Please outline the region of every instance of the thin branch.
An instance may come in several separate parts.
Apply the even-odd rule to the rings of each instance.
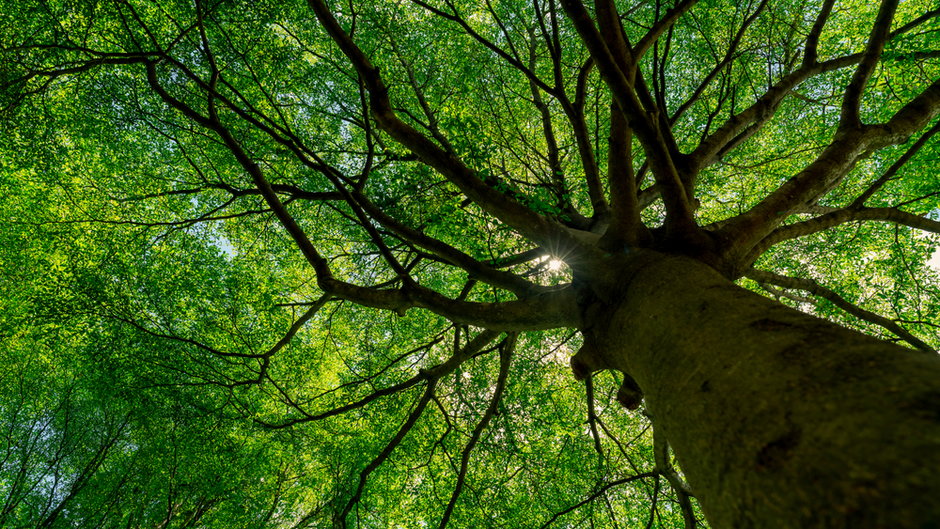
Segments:
[[[896,322],[862,308],[846,300],[835,292],[811,279],[788,277],[773,272],[754,269],[750,269],[744,276],[760,283],[767,283],[781,287],[803,290],[828,300],[846,312],[862,320],[879,326],[891,332],[918,349],[933,354],[937,351],[901,327]]]
[[[897,172],[911,159],[916,155],[919,151],[940,129],[940,120],[930,128],[930,129],[920,136],[916,142],[904,152],[904,154],[895,161],[884,174],[860,195],[848,208],[859,208],[886,183],[896,178]]]
[[[469,198],[483,209],[529,238],[543,244],[552,244],[570,248],[583,248],[577,239],[568,234],[562,225],[528,208],[510,196],[484,181],[478,173],[399,118],[394,111],[388,96],[388,89],[376,68],[335,18],[323,0],[307,0],[310,6],[324,28],[362,78],[370,95],[370,103],[373,115],[378,125],[394,139],[411,150],[425,163],[436,170],[460,189]]]
[[[527,281],[512,273],[499,270],[470,256],[456,248],[426,234],[421,231],[408,226],[394,218],[372,202],[362,193],[354,191],[351,195],[355,202],[365,210],[373,220],[405,240],[429,252],[443,261],[464,270],[472,277],[523,296],[542,290],[539,286]]]
[[[541,89],[550,94],[555,94],[557,90],[547,84],[530,69],[523,64],[516,54],[510,54],[491,41],[481,35],[471,27],[468,22],[455,11],[451,13],[435,8],[422,0],[410,0],[415,4],[440,17],[456,23],[469,35],[495,54],[503,59],[513,67],[522,73],[530,82],[534,83]],[[506,34],[505,28],[501,28],[504,34]],[[453,3],[448,4],[453,8]]]
[[[540,115],[543,135],[548,152],[547,153],[548,168],[550,173],[549,179],[556,198],[557,205],[561,210],[572,213],[575,211],[568,197],[568,188],[561,162],[561,155],[553,124],[550,110],[548,105],[544,100],[537,85],[530,81],[529,86],[533,102]],[[535,46],[531,46],[529,56],[530,67],[535,67],[537,57]]]
[[[485,330],[481,332],[462,348],[457,348],[452,356],[444,362],[428,369],[421,369],[418,374],[407,380],[398,384],[378,390],[354,402],[325,411],[315,415],[307,412],[298,405],[291,405],[305,416],[280,423],[271,423],[258,419],[253,419],[256,423],[270,429],[286,429],[302,423],[318,421],[345,413],[362,407],[377,399],[406,390],[426,380],[437,380],[453,372],[468,359],[478,354],[491,342],[500,335],[497,331]]]
[[[288,344],[302,327],[327,303],[333,299],[328,295],[323,295],[309,306],[305,312],[293,323],[283,337],[270,348],[259,356],[265,358],[269,358],[275,354]]]
[[[337,521],[340,527],[345,529],[347,525],[346,519],[361,497],[370,474],[382,465],[410,431],[421,417],[427,405],[432,399],[437,381],[436,377],[428,380],[424,393],[396,434],[376,457],[361,471],[357,488],[339,515]]]
[[[850,207],[833,211],[812,219],[780,227],[762,240],[752,251],[746,260],[753,262],[770,247],[781,242],[817,233],[842,224],[861,221],[879,221],[890,222],[934,233],[940,234],[940,222],[929,218],[902,211],[896,208],[885,207],[879,208],[854,208]]]
[[[805,296],[796,294],[775,286],[764,283],[759,283],[760,288],[774,296],[778,301],[782,297],[799,303],[803,303],[814,306],[818,306],[818,300]]]
[[[581,67],[577,78],[576,87],[575,101],[571,102],[566,98],[558,98],[563,110],[571,126],[578,149],[579,156],[583,168],[588,189],[588,194],[592,205],[594,218],[603,218],[609,215],[609,209],[604,192],[589,130],[585,117],[584,108],[587,90],[587,84],[594,65],[594,60],[590,57]]]
[[[471,274],[491,283],[519,294],[525,294],[534,289],[533,285],[510,274],[496,272],[446,244],[407,227],[396,221],[369,202],[360,191],[348,192],[338,177],[330,176],[338,173],[318,159],[312,164],[302,151],[306,150],[301,141],[288,130],[272,124],[278,131],[271,129],[250,117],[226,98],[216,93],[212,86],[204,86],[210,97],[224,102],[232,110],[252,124],[261,128],[273,138],[293,151],[299,159],[312,169],[322,172],[333,182],[338,192],[309,192],[293,186],[281,184],[270,184],[271,189],[279,193],[286,193],[292,198],[301,198],[315,200],[332,200],[345,199],[359,216],[358,223],[366,229],[389,263],[393,266],[400,277],[407,277],[403,270],[387,250],[375,231],[370,221],[362,218],[356,207],[364,207],[373,219],[380,222],[397,234],[406,238],[445,259],[449,263],[463,268]],[[211,186],[224,189],[236,196],[247,194],[264,194],[262,187],[250,190],[238,190],[226,184],[219,184]],[[210,120],[219,125],[212,130],[223,128],[216,117]],[[176,100],[175,107],[181,109],[186,106]],[[184,69],[190,77],[199,82],[199,78]],[[234,142],[225,141],[226,145],[229,149],[233,148]],[[252,168],[246,168],[252,173]]]
[[[709,71],[686,101],[685,100],[669,118],[670,123],[674,124],[701,96],[721,71],[725,70],[737,56],[736,53],[742,39],[749,28],[768,4],[768,0],[764,0],[752,14],[746,18],[730,42],[723,58]]]
[[[624,484],[639,480],[657,476],[659,472],[653,471],[637,474],[630,477],[617,480],[608,483],[598,489],[584,500],[574,505],[554,514],[547,522],[540,526],[540,529],[544,529],[550,526],[557,519],[593,501],[604,494],[610,489]]]
[[[604,458],[604,453],[602,447],[600,435],[597,427],[598,421],[595,404],[595,400],[593,380],[593,374],[588,374],[585,378],[585,391],[587,403],[588,421],[594,444],[594,448],[600,458]]]
[[[452,495],[445,510],[438,529],[444,529],[448,523],[454,508],[464,486],[470,458],[472,451],[492,418],[496,415],[509,373],[509,367],[516,341],[517,335],[514,333],[509,335],[499,348],[500,368],[493,394],[489,405],[471,435],[462,453],[460,467]]]
[[[682,480],[673,466],[669,456],[669,445],[664,435],[654,424],[653,431],[654,457],[657,471],[666,478],[676,496],[682,512],[686,529],[695,529],[697,523],[691,501],[692,494],[688,485]]]

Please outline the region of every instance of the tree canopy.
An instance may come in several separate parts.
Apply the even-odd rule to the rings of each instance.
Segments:
[[[930,1],[693,0],[583,3],[579,0],[147,1],[4,0],[0,12],[0,187],[0,433],[0,527],[704,527],[707,523],[655,415],[643,412],[641,388],[593,357],[570,360],[606,315],[594,304],[634,255],[667,254],[702,263],[731,282],[808,313],[933,356],[940,345],[940,272],[929,264],[940,234],[940,119],[940,6]]]

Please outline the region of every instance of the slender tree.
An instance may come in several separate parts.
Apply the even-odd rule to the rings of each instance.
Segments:
[[[51,377],[47,412],[34,411],[21,390],[2,400],[8,442],[0,488],[9,497],[0,517],[26,525],[336,527],[710,526],[744,528],[940,528],[940,324],[940,281],[928,262],[940,232],[937,132],[940,128],[940,9],[927,1],[688,0],[631,2],[564,0],[169,1],[9,1],[2,8],[3,210],[4,311],[0,329],[10,358],[3,384]],[[96,428],[85,443],[67,421],[75,408]]]

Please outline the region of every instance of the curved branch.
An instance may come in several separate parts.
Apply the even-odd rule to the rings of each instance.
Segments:
[[[752,249],[786,219],[795,209],[815,201],[835,186],[855,165],[859,160],[870,152],[864,134],[855,128],[831,143],[810,164],[747,211],[729,219],[717,231],[720,237],[728,243],[724,253],[727,259],[741,267],[741,261],[752,253]]]
[[[330,178],[339,191],[331,192],[310,192],[291,185],[271,184],[271,189],[278,193],[284,193],[294,198],[317,200],[334,200],[345,199],[358,213],[358,207],[368,210],[370,216],[397,234],[435,254],[448,262],[489,283],[522,295],[537,290],[536,286],[511,274],[494,270],[442,242],[423,234],[396,221],[368,201],[360,191],[350,192],[345,190],[338,178]],[[285,129],[273,129],[250,117],[229,99],[219,95],[212,86],[202,86],[213,100],[217,99],[238,115],[263,130],[280,143],[291,149],[305,165],[330,177],[336,172],[317,158],[313,163],[303,153],[306,149],[295,135]],[[384,249],[381,240],[371,227],[370,223],[360,219],[360,224],[365,228],[399,275],[405,277],[404,271]],[[228,191],[234,196],[249,194],[264,194],[260,189],[240,190],[226,184],[210,185]],[[189,77],[202,84],[201,80],[175,61],[176,66],[183,69]],[[183,103],[174,100],[173,106],[181,110],[189,109]],[[209,120],[215,124],[213,130],[222,126],[216,115]],[[199,116],[190,109],[184,112],[188,117]],[[232,145],[226,141],[226,145],[231,149]]]
[[[747,211],[728,220],[718,231],[719,235],[726,242],[725,254],[731,263],[739,263],[758,244],[788,217],[795,209],[815,202],[835,187],[855,166],[858,161],[873,151],[894,144],[902,143],[918,130],[924,127],[940,113],[940,80],[937,80],[904,106],[886,124],[865,126],[861,128],[843,128],[837,133],[836,137],[810,164]]]
[[[500,368],[493,394],[489,405],[474,430],[462,453],[460,466],[454,490],[439,524],[439,529],[444,529],[447,525],[454,508],[463,488],[472,451],[492,418],[496,415],[508,376],[510,363],[517,336],[512,333],[499,348]]]
[[[413,244],[429,252],[443,261],[463,269],[473,278],[478,279],[494,286],[506,289],[522,297],[544,289],[514,274],[500,270],[477,260],[456,248],[398,221],[372,202],[363,193],[353,191],[352,196],[358,205],[366,211],[371,218],[396,235]]]
[[[716,161],[716,156],[729,150],[729,145],[738,144],[758,130],[770,119],[783,99],[795,87],[810,77],[856,64],[863,60],[865,54],[861,52],[820,62],[804,61],[800,67],[781,79],[761,96],[750,107],[728,119],[726,123],[699,144],[693,152],[688,155],[688,160],[691,170],[695,172]],[[937,9],[888,34],[887,40],[892,39],[936,16]],[[825,23],[819,17],[816,24]]]
[[[693,218],[693,209],[666,138],[667,133],[660,128],[661,118],[654,109],[645,109],[637,95],[632,79],[637,75],[628,75],[629,72],[637,72],[633,63],[622,65],[624,58],[632,62],[632,57],[624,57],[624,53],[618,54],[608,46],[608,37],[614,31],[608,27],[603,35],[595,26],[593,20],[580,0],[563,0],[562,5],[594,60],[603,79],[609,88],[620,110],[624,115],[640,141],[657,182],[660,186],[667,213],[666,226],[670,236],[674,234],[677,239],[694,238],[698,231]],[[624,71],[623,66],[628,66],[630,70]]]
[[[540,529],[544,529],[550,526],[556,520],[562,516],[571,512],[593,501],[605,493],[610,489],[620,485],[647,478],[656,477],[659,472],[653,471],[636,474],[633,476],[613,481],[606,484],[593,493],[584,500],[564,510],[554,514],[547,522],[540,526]]]
[[[433,397],[437,379],[430,379],[422,396],[394,437],[388,443],[383,449],[361,472],[357,489],[347,503],[336,521],[341,528],[347,527],[346,519],[361,497],[370,474],[384,463],[391,454],[415,425],[422,415],[427,405]]]
[[[849,84],[846,89],[841,109],[839,129],[861,127],[861,121],[859,115],[861,97],[867,83],[871,76],[888,40],[891,25],[899,0],[882,0],[877,17],[872,29],[861,60]]]
[[[690,10],[699,0],[682,0],[675,6],[666,12],[664,16],[655,22],[651,28],[644,34],[633,48],[632,53],[635,61],[639,61],[653,44],[658,40],[661,35],[675,24],[681,16]]]
[[[547,150],[546,160],[548,164],[550,187],[556,199],[556,206],[570,216],[580,215],[574,207],[568,195],[568,187],[561,162],[562,155],[556,135],[549,106],[542,97],[539,87],[530,80],[529,85],[533,103],[540,115],[542,132]],[[529,47],[528,61],[531,68],[535,67],[537,58],[535,45]],[[556,73],[556,77],[560,79],[562,74]],[[555,66],[556,72],[560,66]],[[534,35],[530,38],[534,40]]]
[[[456,322],[503,330],[537,330],[576,325],[576,314],[574,296],[570,288],[541,293],[522,300],[499,303],[481,303],[452,300],[428,288],[413,284],[394,290],[365,287],[339,280],[334,277],[327,261],[319,252],[304,231],[290,213],[256,162],[250,157],[241,144],[219,120],[204,116],[168,93],[157,79],[156,62],[148,62],[148,80],[152,88],[165,102],[188,118],[217,134],[225,146],[251,178],[263,198],[316,273],[318,285],[325,293],[369,307],[390,310],[403,315],[409,308],[425,308]],[[568,240],[568,247],[582,246],[575,237],[563,230],[549,242],[556,247]],[[528,215],[537,217],[553,230],[556,226],[543,217],[511,201]],[[487,190],[506,200],[511,200],[488,186]]]
[[[419,373],[406,381],[378,390],[354,402],[316,414],[311,414],[305,411],[302,407],[291,402],[291,407],[299,411],[304,416],[299,418],[285,421],[281,423],[270,423],[254,417],[254,422],[266,428],[273,429],[286,429],[302,423],[318,421],[364,407],[371,402],[383,397],[395,394],[410,388],[424,381],[436,381],[456,370],[465,361],[481,352],[485,347],[499,336],[499,332],[488,330],[484,330],[467,343],[463,348],[455,348],[454,354],[447,360],[431,368],[425,369],[419,369]]]
[[[571,102],[567,97],[558,99],[572,129],[586,181],[590,200],[592,205],[594,218],[606,218],[609,214],[609,206],[606,200],[594,151],[594,147],[585,117],[584,109],[588,80],[594,65],[594,59],[589,59],[581,66],[577,79],[575,101]]]
[[[763,270],[751,269],[744,276],[760,283],[767,283],[781,287],[803,290],[828,300],[846,312],[862,320],[879,326],[891,332],[918,349],[930,353],[936,353],[936,350],[901,327],[896,322],[860,307],[846,300],[833,291],[811,279],[789,277]]]
[[[511,197],[485,182],[477,173],[461,161],[400,119],[393,109],[388,94],[388,89],[381,77],[379,71],[337,21],[323,0],[308,0],[309,4],[321,24],[361,77],[369,93],[372,112],[379,127],[400,143],[411,150],[425,163],[439,172],[484,210],[507,224],[525,236],[541,244],[559,244],[574,249],[583,246],[567,233],[562,225],[526,207]]]
[[[713,133],[701,141],[698,146],[687,157],[691,172],[697,173],[707,166],[718,161],[718,155],[731,149],[728,145],[736,145],[757,131],[770,120],[783,100],[797,85],[814,76],[856,64],[862,57],[862,53],[858,53],[810,65],[804,65],[782,78],[771,87],[748,108],[732,116]]]
[[[890,222],[934,233],[940,234],[940,222],[929,218],[902,211],[896,208],[886,207],[879,208],[847,208],[834,211],[809,220],[792,224],[778,228],[756,246],[749,257],[751,261],[755,260],[765,251],[777,243],[817,233],[841,224],[858,221],[881,221]]]

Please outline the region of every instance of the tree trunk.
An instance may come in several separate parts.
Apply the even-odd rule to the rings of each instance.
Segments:
[[[631,374],[644,393],[647,408],[673,448],[693,490],[714,528],[940,528],[940,357],[884,342],[791,309],[738,287],[708,267],[690,259],[638,251],[616,268],[616,285],[594,286],[595,299],[585,307],[585,350],[579,356]]]

